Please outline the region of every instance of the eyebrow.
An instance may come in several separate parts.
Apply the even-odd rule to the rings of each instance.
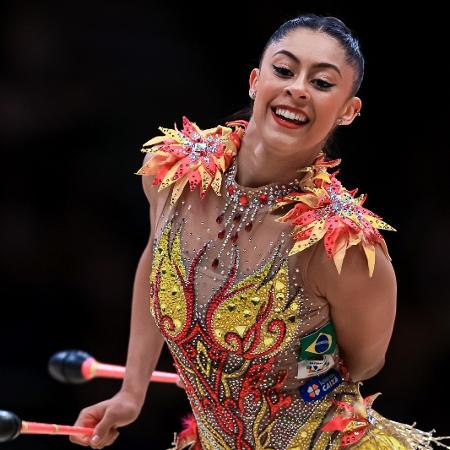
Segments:
[[[321,62],[313,65],[314,68],[327,68],[334,69],[339,75],[342,79],[342,75],[339,69],[336,65],[329,63],[325,62]],[[283,54],[287,56],[298,64],[300,64],[300,59],[297,57],[292,53],[286,50],[280,50],[273,55],[274,56],[275,56],[279,54]]]

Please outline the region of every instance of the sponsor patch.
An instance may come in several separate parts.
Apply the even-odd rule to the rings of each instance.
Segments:
[[[303,379],[308,378],[322,374],[326,372],[335,365],[335,361],[331,355],[326,355],[321,359],[306,360],[298,362],[298,372],[296,376],[297,379]]]
[[[330,371],[320,376],[313,378],[299,388],[300,393],[303,400],[308,403],[314,401],[324,398],[327,394],[333,391],[338,385],[342,383],[342,378],[338,371],[331,369]]]

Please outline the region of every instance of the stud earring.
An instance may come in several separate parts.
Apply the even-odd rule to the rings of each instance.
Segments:
[[[249,90],[249,97],[253,100],[255,100],[256,96],[256,92],[253,90]]]
[[[358,110],[356,113],[357,116],[361,116],[361,114]]]
[[[337,120],[337,125],[342,125],[344,121],[343,122],[343,118],[342,120],[341,118]]]

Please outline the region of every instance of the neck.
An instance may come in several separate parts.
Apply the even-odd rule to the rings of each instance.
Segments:
[[[298,171],[302,168],[311,165],[319,153],[321,149],[304,151],[299,150],[294,154],[280,155],[279,149],[272,148],[265,145],[261,140],[253,122],[250,121],[237,156],[238,166],[238,172],[236,176],[236,180],[240,185],[248,187],[260,187],[274,182],[281,183],[287,183],[302,176]]]

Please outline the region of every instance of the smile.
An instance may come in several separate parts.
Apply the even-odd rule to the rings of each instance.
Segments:
[[[286,128],[295,129],[304,127],[310,120],[304,114],[297,112],[290,111],[284,108],[280,107],[271,108],[272,115],[276,123]]]

